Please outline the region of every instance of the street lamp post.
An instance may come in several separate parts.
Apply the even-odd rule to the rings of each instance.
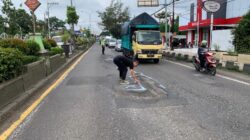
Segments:
[[[168,29],[168,19],[167,6],[167,0],[165,0],[165,30],[166,44],[166,49],[167,47],[167,42],[168,38],[167,40],[168,33],[166,32],[168,32],[167,27]]]
[[[50,9],[53,5],[57,5],[60,3],[54,2],[47,2],[47,9],[48,23],[48,34],[50,39],[51,37],[51,33],[50,20]]]

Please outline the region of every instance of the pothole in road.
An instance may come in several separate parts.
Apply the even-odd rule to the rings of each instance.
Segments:
[[[118,108],[140,108],[157,107],[176,106],[185,105],[187,104],[187,100],[183,98],[179,97],[179,95],[177,94],[172,93],[164,86],[156,80],[142,73],[136,73],[136,74],[139,78],[141,82],[141,85],[137,85],[133,84],[131,77],[129,77],[130,85],[121,85],[116,87],[118,88],[115,88],[115,100]]]

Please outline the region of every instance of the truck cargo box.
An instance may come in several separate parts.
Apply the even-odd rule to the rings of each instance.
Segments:
[[[159,30],[159,23],[152,17],[147,13],[142,13],[130,21],[125,23],[124,24],[122,27],[122,48],[128,50],[132,50],[132,38],[133,32],[140,29],[141,30]]]

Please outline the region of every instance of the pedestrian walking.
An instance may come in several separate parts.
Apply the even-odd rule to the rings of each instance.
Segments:
[[[104,56],[105,54],[105,38],[102,38],[101,41],[102,53]]]
[[[118,67],[120,79],[120,84],[129,84],[128,80],[127,82],[126,79],[127,71],[128,71],[127,67],[131,68],[130,69],[130,73],[135,82],[135,83],[139,84],[140,82],[135,74],[135,70],[134,72],[135,67],[137,67],[139,63],[139,61],[135,59],[136,60],[132,60],[132,59],[125,56],[120,55],[116,56],[113,60],[114,64]]]

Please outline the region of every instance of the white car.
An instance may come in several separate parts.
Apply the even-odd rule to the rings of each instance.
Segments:
[[[62,48],[62,46],[64,43],[62,40],[62,36],[53,36],[52,39],[56,41],[57,45]]]
[[[109,39],[108,42],[108,47],[111,48],[115,48],[116,44],[116,39],[112,38],[113,39]]]
[[[121,52],[122,51],[121,44],[122,43],[121,40],[117,40],[115,48],[116,51]]]

